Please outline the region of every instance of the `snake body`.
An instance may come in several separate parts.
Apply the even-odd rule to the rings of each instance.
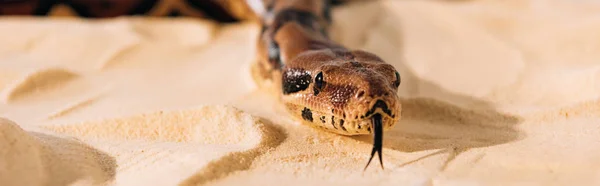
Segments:
[[[373,134],[374,139],[372,152],[365,168],[366,169],[377,152],[381,166],[383,170],[382,151],[383,132],[393,127],[399,120],[401,116],[401,104],[397,95],[397,91],[401,81],[400,75],[396,69],[374,54],[360,50],[350,50],[331,40],[327,34],[327,30],[331,23],[329,0],[246,0],[247,5],[251,8],[260,20],[262,27],[257,44],[257,59],[251,69],[254,80],[260,87],[266,87],[272,85],[274,93],[293,117],[304,124],[342,135],[356,135]]]

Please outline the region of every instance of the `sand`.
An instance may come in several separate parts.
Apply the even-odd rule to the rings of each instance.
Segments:
[[[249,66],[254,60],[254,41],[260,27],[252,23],[220,25],[205,20],[179,19],[120,18],[96,21],[67,18],[53,19],[6,17],[0,19],[0,118],[0,186],[23,185],[281,185],[474,185],[599,185],[600,181],[600,36],[600,4],[591,1],[543,0],[415,1],[390,1],[347,4],[334,10],[333,39],[347,46],[374,52],[400,70],[403,80],[399,93],[403,103],[403,117],[393,130],[385,133],[384,150],[385,171],[376,163],[363,172],[371,147],[370,136],[345,137],[310,128],[291,119],[267,90],[257,89],[250,78]]]

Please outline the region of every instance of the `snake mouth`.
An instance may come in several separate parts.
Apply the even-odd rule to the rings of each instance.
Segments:
[[[374,156],[376,152],[377,153],[379,158],[380,164],[382,169],[384,169],[382,157],[382,152],[383,132],[383,126],[382,117],[380,113],[376,113],[371,117],[372,125],[373,130],[374,128],[373,137],[373,146],[370,158],[369,158],[368,162],[363,171],[368,167]]]
[[[388,106],[385,101],[381,100],[377,100],[373,105],[370,110],[368,110],[365,114],[366,118],[374,116],[376,114],[378,114],[377,110],[379,110],[389,116],[393,118],[396,116],[392,113],[392,111]]]

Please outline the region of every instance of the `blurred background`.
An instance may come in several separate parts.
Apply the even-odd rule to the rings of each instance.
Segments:
[[[180,16],[208,18],[221,22],[234,22],[239,20],[252,18],[253,16],[249,8],[245,5],[244,0],[0,0],[0,15],[57,16],[78,16],[92,18],[107,18],[121,16],[161,16],[176,17]],[[377,1],[375,0],[332,0],[332,5],[337,5],[353,1]]]

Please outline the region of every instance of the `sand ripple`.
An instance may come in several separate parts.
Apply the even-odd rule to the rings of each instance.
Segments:
[[[40,69],[34,70],[28,73],[24,73],[20,78],[16,79],[8,85],[6,87],[0,94],[0,99],[3,103],[7,103],[21,99],[30,95],[34,93],[44,91],[48,91],[57,87],[77,77],[78,75],[68,70],[61,68],[44,68]]]
[[[90,140],[104,140],[117,146],[104,147],[115,156],[120,165],[130,164],[126,168],[117,170],[116,185],[141,185],[149,183],[154,184],[158,183],[170,185],[175,184],[184,179],[184,184],[201,184],[227,175],[233,172],[248,169],[255,158],[269,149],[276,147],[286,137],[281,131],[268,123],[232,107],[222,106],[205,106],[195,109],[168,111],[162,111],[137,115],[129,117],[86,122],[75,124],[47,126],[50,130],[64,134]],[[138,155],[122,157],[118,156],[126,151],[131,152],[132,148],[139,150]],[[179,176],[163,177],[157,176],[177,171]],[[157,175],[153,177],[138,178],[138,174]],[[159,171],[148,166],[162,167]],[[158,148],[161,152],[152,150]],[[166,150],[170,153],[162,153]],[[136,162],[133,164],[127,162]]]

